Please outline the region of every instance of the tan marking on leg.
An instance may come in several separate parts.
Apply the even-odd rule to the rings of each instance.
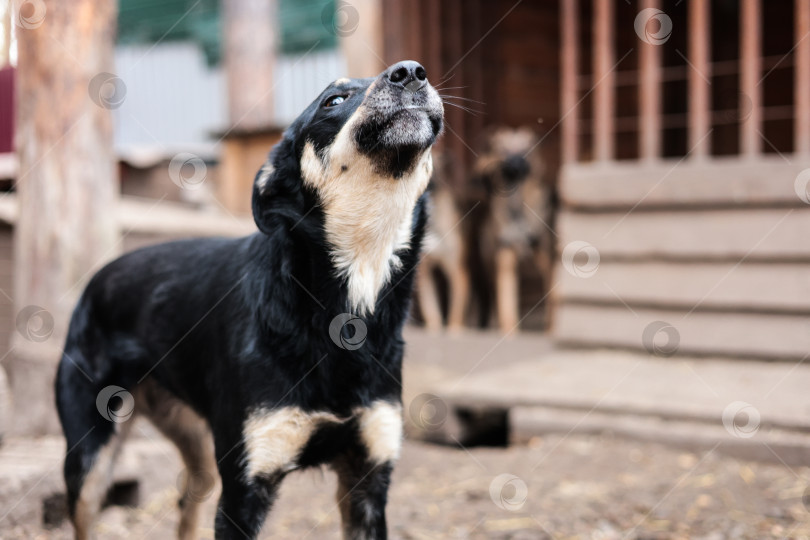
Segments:
[[[285,407],[280,409],[266,410],[262,409],[251,414],[245,422],[243,433],[246,448],[247,474],[248,478],[293,470],[296,466],[296,459],[316,429],[322,424],[332,422],[339,423],[344,421],[332,413],[322,412],[306,412],[296,407]]]
[[[427,329],[432,332],[439,332],[442,327],[442,318],[438,295],[432,273],[434,266],[431,262],[423,260],[419,265],[418,270],[418,278],[417,291],[422,315]]]
[[[99,449],[92,466],[85,476],[76,504],[73,518],[76,540],[86,540],[92,538],[92,528],[106,496],[112,477],[113,467],[133,422],[133,417],[126,422],[116,425],[116,431],[105,445]]]
[[[463,329],[469,294],[469,275],[462,261],[458,261],[450,274],[449,284],[450,288],[450,306],[448,320],[448,329],[454,332],[458,332]]]
[[[497,251],[496,258],[496,287],[498,319],[500,329],[503,333],[516,332],[519,318],[518,263],[516,253],[512,249],[502,248]]]
[[[380,464],[397,460],[401,449],[403,426],[401,405],[383,401],[377,401],[367,408],[358,409],[357,415],[359,420],[359,426],[362,440],[367,449],[370,461]]]
[[[180,519],[178,527],[178,539],[183,540],[192,540],[198,537],[197,530],[200,506],[215,488],[218,475],[216,464],[213,439],[208,423],[187,405],[175,397],[152,380],[148,379],[139,387],[136,401],[139,405],[139,412],[145,415],[178,448],[186,468],[184,481],[181,492]]]

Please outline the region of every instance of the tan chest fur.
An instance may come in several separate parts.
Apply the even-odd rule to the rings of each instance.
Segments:
[[[364,110],[361,106],[342,129],[325,155],[318,156],[312,143],[306,144],[301,161],[303,180],[316,189],[324,205],[326,238],[331,247],[332,260],[338,274],[347,278],[349,302],[353,311],[360,314],[373,313],[378,293],[390,278],[392,271],[401,263],[394,254],[398,250],[408,247],[414,207],[427,186],[432,170],[432,160],[429,150],[422,153],[412,171],[399,178],[380,176],[370,159],[357,151],[351,135],[354,125],[363,118]]]

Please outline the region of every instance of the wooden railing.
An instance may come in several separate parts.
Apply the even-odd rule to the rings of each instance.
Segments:
[[[685,66],[662,66],[662,46],[638,40],[638,67],[636,72],[617,72],[616,29],[614,18],[615,0],[561,0],[561,75],[562,163],[582,161],[609,162],[616,159],[616,134],[626,130],[628,120],[616,116],[616,87],[628,76],[633,76],[638,88],[638,116],[633,120],[638,134],[638,159],[650,161],[662,158],[663,129],[685,122],[687,131],[686,156],[697,161],[712,155],[712,126],[717,123],[717,111],[712,109],[711,78],[728,73],[739,74],[739,93],[746,98],[739,105],[746,120],[739,123],[739,155],[748,158],[759,156],[764,150],[763,123],[768,120],[789,118],[793,120],[793,153],[810,156],[810,0],[794,0],[793,49],[775,58],[763,56],[763,9],[770,7],[761,0],[740,0],[739,21],[739,58],[731,62],[727,60],[712,62],[711,39],[712,25],[710,0],[688,0],[688,29],[678,29],[688,35]],[[793,102],[791,106],[763,106],[763,70],[777,68],[792,67],[794,76]],[[688,86],[688,110],[683,120],[662,112],[662,84],[677,72],[683,77],[684,70]],[[591,76],[580,75],[580,34],[586,21],[580,17],[581,2],[592,2]],[[592,118],[581,118],[581,104],[586,98],[592,100]],[[640,9],[663,9],[660,0],[641,0]],[[582,149],[580,135],[589,133],[593,138],[589,149]]]

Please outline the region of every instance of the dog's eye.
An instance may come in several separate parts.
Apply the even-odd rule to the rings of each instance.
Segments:
[[[338,105],[344,102],[347,96],[343,95],[335,95],[337,96],[332,96],[327,99],[324,104],[325,107],[333,107]]]

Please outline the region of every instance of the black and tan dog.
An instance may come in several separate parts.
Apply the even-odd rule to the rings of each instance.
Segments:
[[[539,272],[545,292],[551,279],[551,262],[553,254],[553,232],[550,227],[551,205],[549,190],[542,182],[542,162],[539,154],[537,137],[528,127],[518,128],[499,128],[487,136],[486,144],[474,165],[474,174],[479,182],[484,185],[488,194],[486,219],[481,240],[483,254],[486,260],[494,261],[494,284],[498,325],[503,334],[517,331],[520,320],[519,298],[520,262],[532,261]]]
[[[122,407],[146,416],[179,447],[190,479],[219,474],[223,485],[215,525],[216,539],[256,537],[285,474],[300,468],[328,464],[339,474],[338,498],[345,538],[386,538],[385,506],[392,465],[400,452],[402,332],[426,220],[424,194],[432,168],[430,149],[443,127],[443,105],[420,64],[407,60],[394,65],[374,79],[338,79],[294,122],[257,176],[253,191],[253,215],[260,232],[246,238],[180,241],[131,252],[106,266],[91,280],[75,309],[56,382],[57,404],[68,447],[64,469],[70,511],[78,538],[87,538],[107,487],[113,463],[132,421]],[[199,499],[186,492],[181,501],[180,538],[195,538]]]

